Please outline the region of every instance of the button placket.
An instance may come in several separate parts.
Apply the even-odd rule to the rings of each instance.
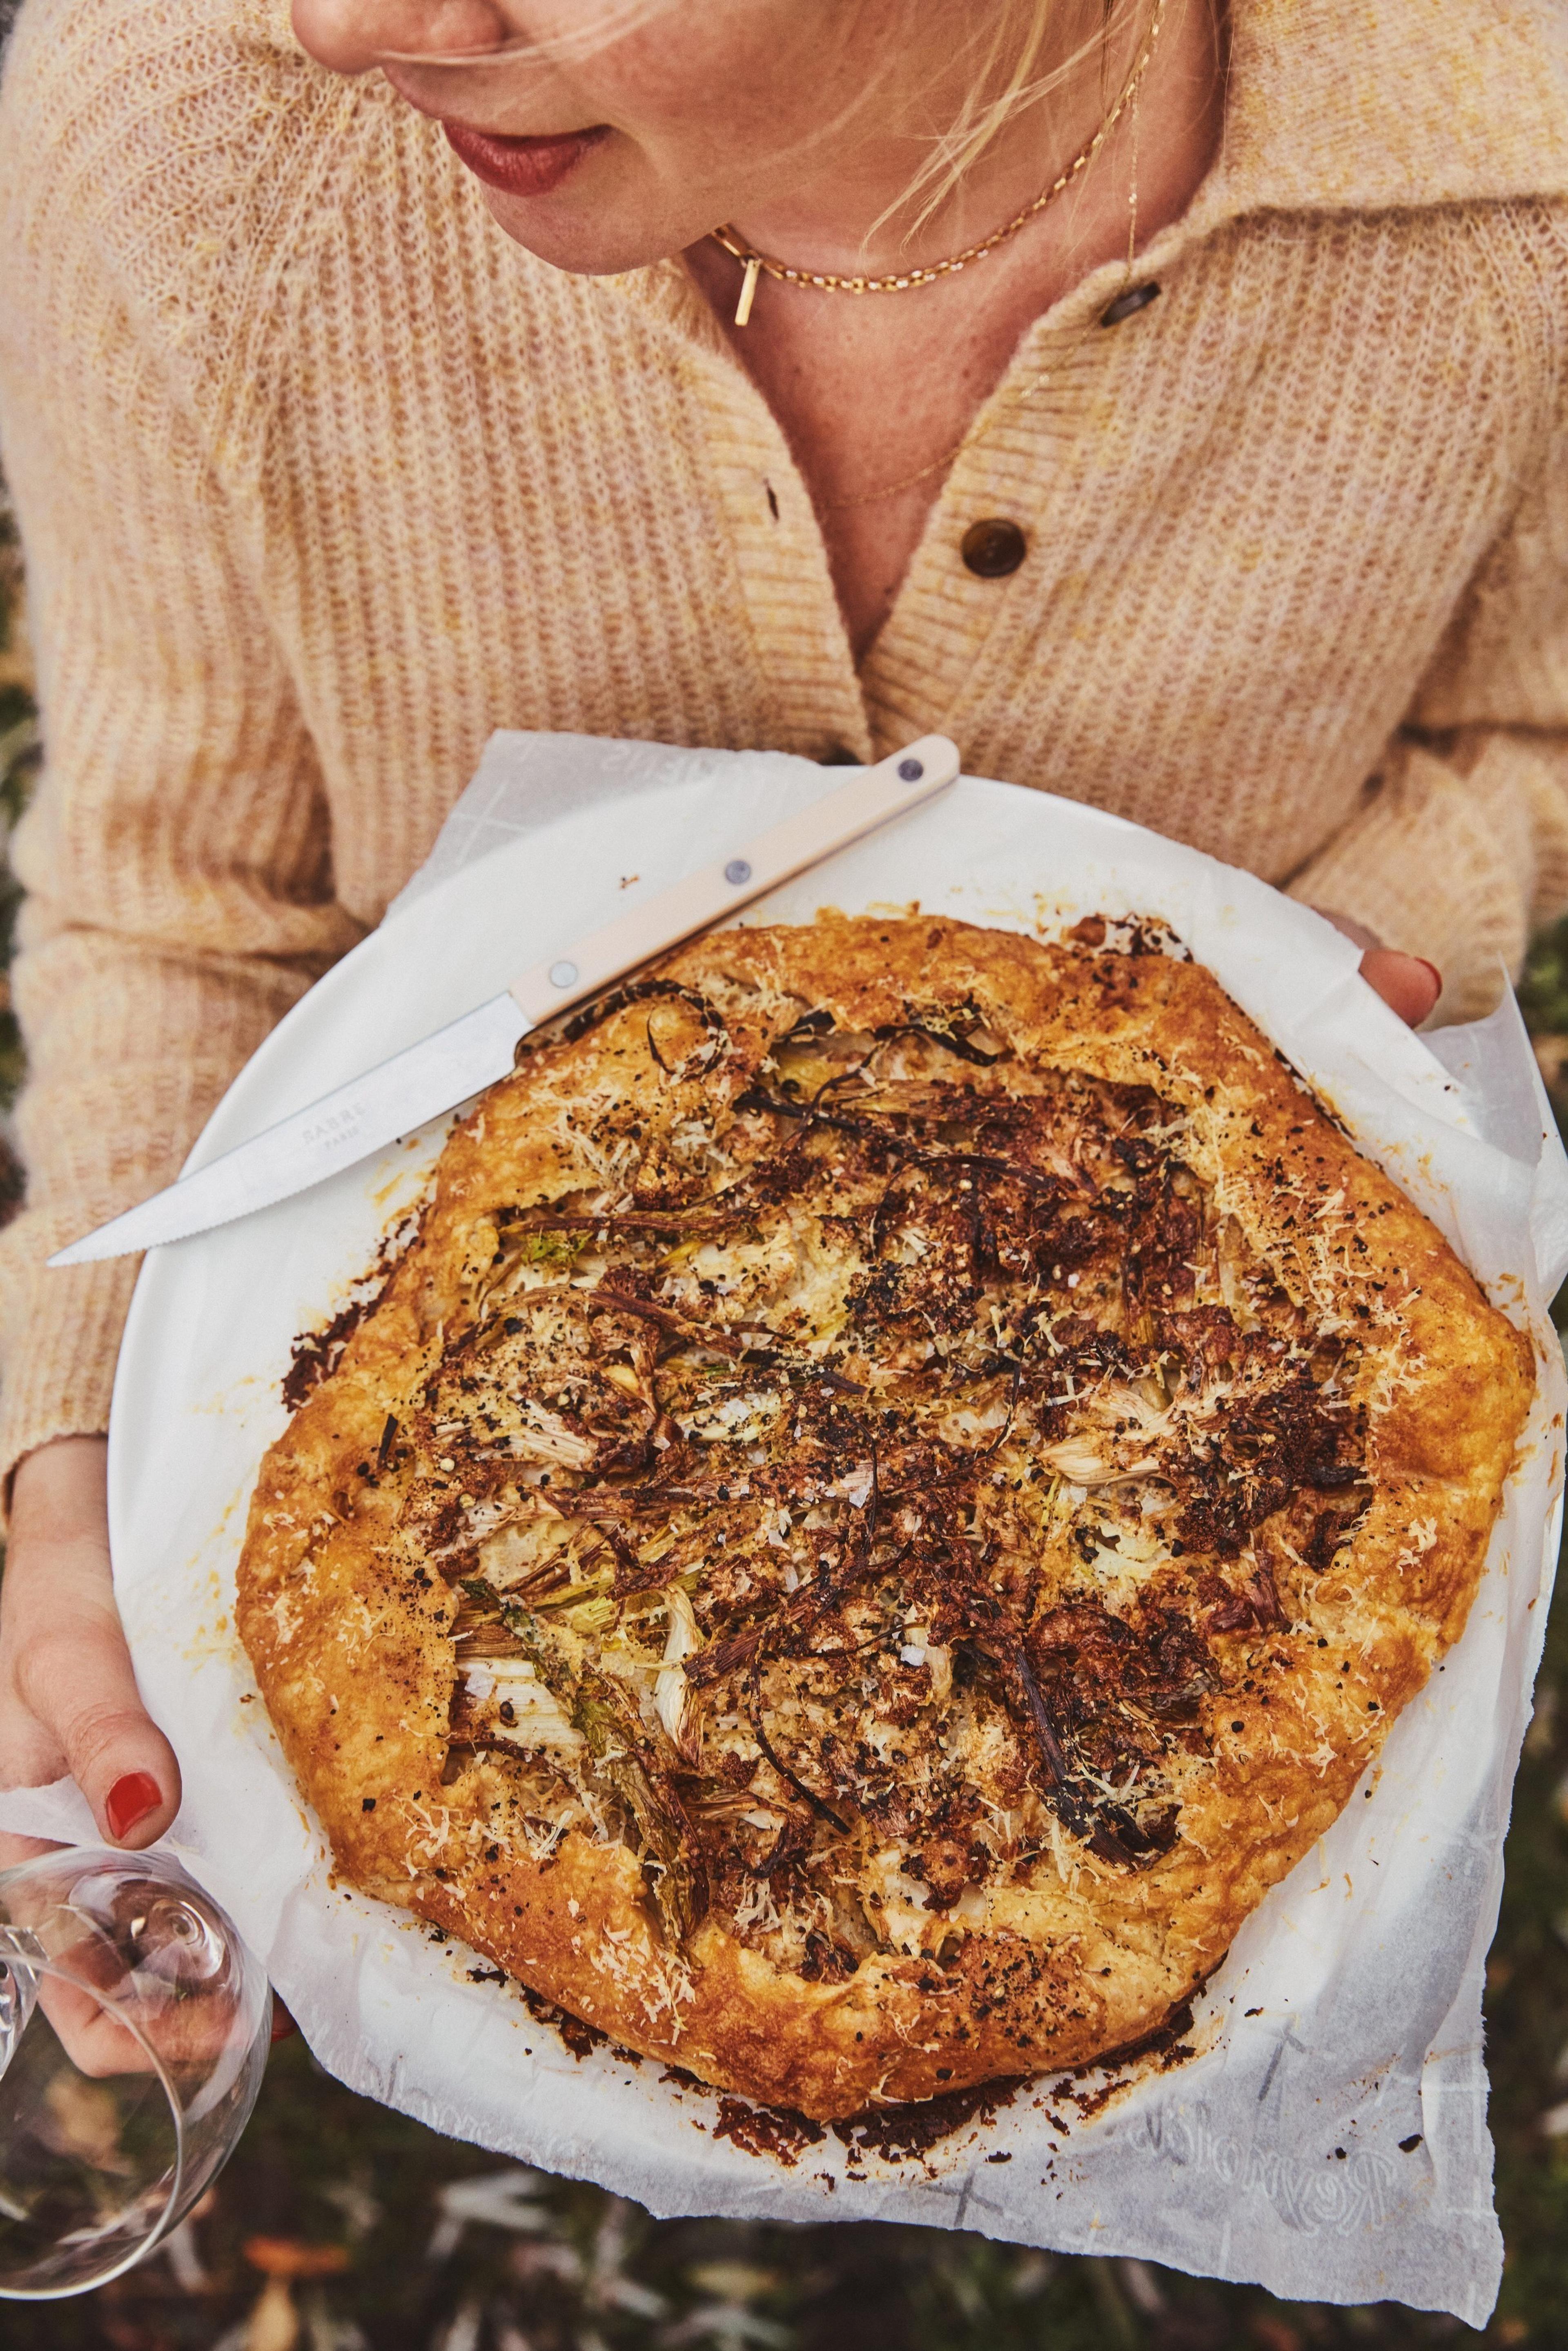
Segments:
[[[902,731],[939,726],[961,711],[972,710],[977,678],[991,659],[993,628],[1003,617],[1048,600],[1064,552],[1042,521],[1041,500],[1071,489],[1083,461],[1081,444],[1112,350],[1094,331],[1103,312],[1086,303],[1073,315],[1038,321],[992,396],[1003,412],[961,450],[940,492],[894,608],[860,674],[879,747],[893,747]],[[1059,387],[1043,435],[1040,410],[1017,394],[1034,376],[1056,377]],[[1027,573],[1018,590],[1002,591],[1015,573]]]

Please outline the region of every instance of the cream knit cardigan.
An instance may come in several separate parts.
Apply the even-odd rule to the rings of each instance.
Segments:
[[[291,41],[283,0],[26,0],[0,101],[0,427],[25,535],[48,765],[16,856],[30,894],[15,984],[34,1072],[20,1113],[30,1205],[0,1242],[1,1470],[46,1438],[103,1427],[131,1268],[43,1273],[47,1249],[171,1178],[212,1103],[273,1022],[371,925],[423,855],[493,727],[553,728],[864,759],[929,727],[955,736],[971,770],[1094,801],[1343,910],[1444,967],[1449,1016],[1481,1005],[1531,922],[1568,898],[1568,46],[1560,0],[1236,0],[1223,153],[1189,210],[1138,261],[1158,300],[1102,329],[1121,269],[1098,269],[1032,328],[936,503],[889,622],[856,674],[810,504],[782,434],[677,263],[593,281],[544,266],[499,233],[437,131],[372,78],[348,84],[316,69]],[[1029,555],[1010,579],[976,579],[957,553],[966,526],[988,516],[1020,524]]]

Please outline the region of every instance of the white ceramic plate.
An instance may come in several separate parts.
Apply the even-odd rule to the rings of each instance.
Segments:
[[[187,1793],[177,1838],[268,1965],[320,2058],[346,2080],[442,2127],[618,2188],[659,2210],[949,2220],[1033,2242],[1085,2243],[1246,2275],[1214,2248],[1230,2229],[1231,2182],[1160,2154],[1165,2106],[1198,2096],[1213,2128],[1263,2129],[1259,2083],[1277,2081],[1279,2015],[1301,2024],[1312,2064],[1292,2078],[1291,2132],[1334,2133],[1408,2188],[1420,2168],[1380,2152],[1423,2125],[1419,2093],[1428,2043],[1461,1987],[1490,1893],[1474,1868],[1476,1823],[1507,1802],[1509,1731],[1527,1665],[1549,1468],[1546,1443],[1500,1536],[1489,1593],[1441,1683],[1397,1724],[1375,1787],[1249,1923],[1209,2001],[1208,2052],[1171,2088],[1149,2085],[1057,2154],[1058,2132],[1030,2105],[956,2137],[922,2169],[870,2164],[857,2174],[832,2137],[788,2170],[714,2137],[715,2100],[674,2089],[608,2051],[577,2064],[509,1988],[469,1980],[472,1954],[436,1946],[405,1917],[333,1884],[324,1843],[282,1762],[231,1622],[235,1568],[258,1458],[286,1421],[278,1388],[296,1337],[340,1306],[388,1226],[416,1199],[445,1132],[442,1122],[382,1156],[243,1222],[156,1252],[142,1270],[122,1351],[111,1431],[111,1513],[118,1589],[145,1695],[180,1752]],[[748,923],[911,904],[1010,928],[1051,930],[1092,910],[1163,914],[1460,1244],[1521,1251],[1531,1174],[1466,1131],[1486,1114],[1355,977],[1355,953],[1323,923],[1245,875],[1095,811],[993,783],[964,778],[944,799],[752,909]],[[199,1164],[474,1004],[626,903],[624,877],[644,893],[832,785],[801,761],[709,761],[707,772],[562,816],[430,886],[310,990],[241,1073],[191,1157]],[[1270,2272],[1281,2292],[1290,2286],[1300,2217],[1262,2212],[1285,2250]],[[1431,2212],[1423,2264],[1458,2258],[1452,2224]],[[1463,1721],[1504,1725],[1492,1737],[1464,1734]],[[1434,1914],[1431,1868],[1449,1889]]]

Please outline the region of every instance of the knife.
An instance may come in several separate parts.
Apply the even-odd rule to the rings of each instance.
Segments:
[[[946,737],[927,735],[845,784],[519,976],[509,988],[52,1255],[50,1267],[68,1267],[137,1252],[213,1228],[294,1195],[384,1148],[510,1072],[517,1043],[535,1028],[884,824],[935,798],[959,774],[959,752]]]

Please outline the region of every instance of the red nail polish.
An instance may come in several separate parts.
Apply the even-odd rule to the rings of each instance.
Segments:
[[[1443,977],[1440,968],[1427,958],[1417,956],[1413,959],[1416,961],[1431,975],[1436,989],[1440,994],[1443,985]]]
[[[105,1810],[111,1834],[121,1840],[140,1823],[158,1808],[162,1800],[159,1783],[150,1772],[140,1771],[124,1775],[112,1785],[105,1800]]]

